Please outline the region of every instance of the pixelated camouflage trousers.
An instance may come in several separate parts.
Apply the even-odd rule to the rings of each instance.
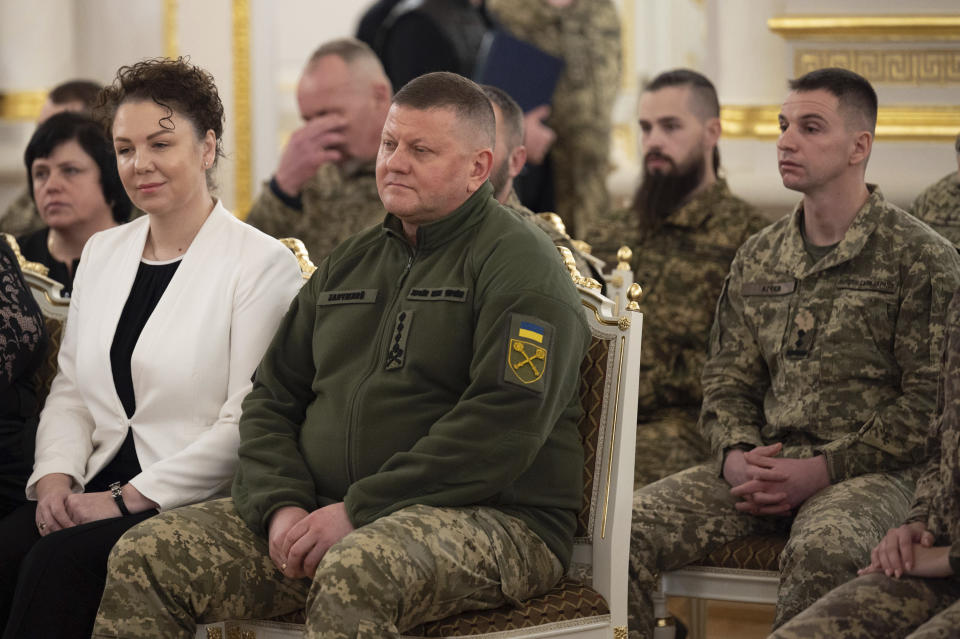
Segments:
[[[267,542],[249,530],[227,498],[170,511],[128,531],[114,547],[109,561],[107,582],[93,634],[95,638],[185,639],[194,637],[196,625],[231,619],[266,619],[305,608],[307,637],[329,639],[387,639],[420,623],[468,610],[491,608],[537,596],[552,587],[562,575],[561,564],[547,546],[519,520],[487,507],[449,508],[411,506],[356,530],[331,547],[321,562],[313,579],[286,579],[269,559]]]
[[[634,488],[639,488],[673,474],[707,461],[710,457],[709,446],[697,429],[698,408],[677,408],[656,411],[654,418],[639,422],[637,426],[636,453],[634,470],[635,478]]]
[[[833,590],[776,631],[770,639],[881,639],[905,637],[912,639],[940,639],[960,637],[960,579],[948,579],[892,578],[882,574],[870,574],[850,581]]]
[[[634,492],[628,592],[630,638],[650,637],[654,622],[651,596],[661,572],[676,569],[700,559],[730,541],[749,534],[789,534],[789,539],[779,558],[780,579],[775,620],[776,627],[794,616],[833,588],[854,577],[858,569],[868,564],[870,552],[887,530],[901,523],[910,508],[916,471],[860,476],[831,485],[812,496],[798,509],[792,518],[751,516],[734,510],[735,498],[729,494],[730,486],[719,474],[719,467],[712,463],[687,469]],[[803,456],[787,451],[787,457]]]

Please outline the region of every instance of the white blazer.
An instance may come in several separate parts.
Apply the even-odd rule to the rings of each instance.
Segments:
[[[279,242],[237,219],[218,202],[185,254],[175,274],[144,327],[132,354],[131,371],[136,403],[135,414],[128,420],[116,391],[112,375],[110,350],[117,324],[137,273],[149,226],[149,215],[92,236],[85,246],[78,269],[58,361],[59,369],[41,415],[36,442],[35,466],[26,488],[27,498],[36,499],[36,481],[51,472],[71,475],[76,493],[113,459],[131,428],[142,472],[129,482],[164,510],[227,494],[234,473],[239,442],[238,424],[242,400],[251,388],[251,378],[282,317],[303,281],[295,256]]]

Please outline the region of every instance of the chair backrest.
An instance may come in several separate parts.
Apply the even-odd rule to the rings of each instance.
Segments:
[[[578,284],[581,300],[592,337],[589,349],[581,365],[579,394],[583,411],[579,427],[585,454],[583,503],[579,515],[570,575],[583,580],[591,574],[592,586],[606,599],[612,614],[624,617],[610,620],[614,626],[625,626],[628,557],[632,501],[642,324],[642,314],[634,310],[624,310],[618,316],[613,313],[614,303],[600,294],[596,287]]]
[[[607,295],[614,301],[616,315],[625,310],[630,301],[629,294],[630,288],[634,281],[634,274],[630,265],[633,255],[632,250],[627,246],[621,246],[617,253],[617,265],[609,274],[604,274]]]
[[[280,238],[279,241],[292,251],[297,259],[300,267],[303,279],[305,280],[309,279],[317,268],[310,258],[307,250],[303,242],[299,239],[290,237],[291,238]]]
[[[38,405],[42,407],[58,369],[57,360],[70,300],[62,295],[62,285],[47,276],[48,270],[44,265],[26,260],[21,253],[18,243],[12,235],[4,234],[4,238],[14,251],[27,284],[42,312],[48,337],[47,351],[42,363],[36,373],[36,382]]]

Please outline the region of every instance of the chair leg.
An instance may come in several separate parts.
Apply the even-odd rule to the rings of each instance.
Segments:
[[[691,600],[691,613],[689,633],[689,639],[706,639],[707,605],[707,599],[695,598]]]
[[[657,589],[651,595],[653,603],[655,622],[653,639],[675,639],[676,630],[674,618],[670,614],[667,608],[666,596],[664,595],[661,583]]]

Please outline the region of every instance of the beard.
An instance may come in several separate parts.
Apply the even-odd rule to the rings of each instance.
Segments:
[[[651,231],[657,229],[667,217],[680,207],[687,198],[704,180],[706,166],[701,152],[693,153],[691,162],[686,166],[678,166],[673,160],[652,150],[644,158],[644,170],[641,184],[636,193],[631,207],[637,215],[642,231]],[[655,157],[668,161],[673,169],[668,172],[651,172],[646,168],[649,157]]]
[[[510,180],[509,169],[509,156],[503,159],[505,160],[497,167],[495,167],[488,178],[494,189],[494,197],[499,200],[502,195],[507,196],[504,190]]]

